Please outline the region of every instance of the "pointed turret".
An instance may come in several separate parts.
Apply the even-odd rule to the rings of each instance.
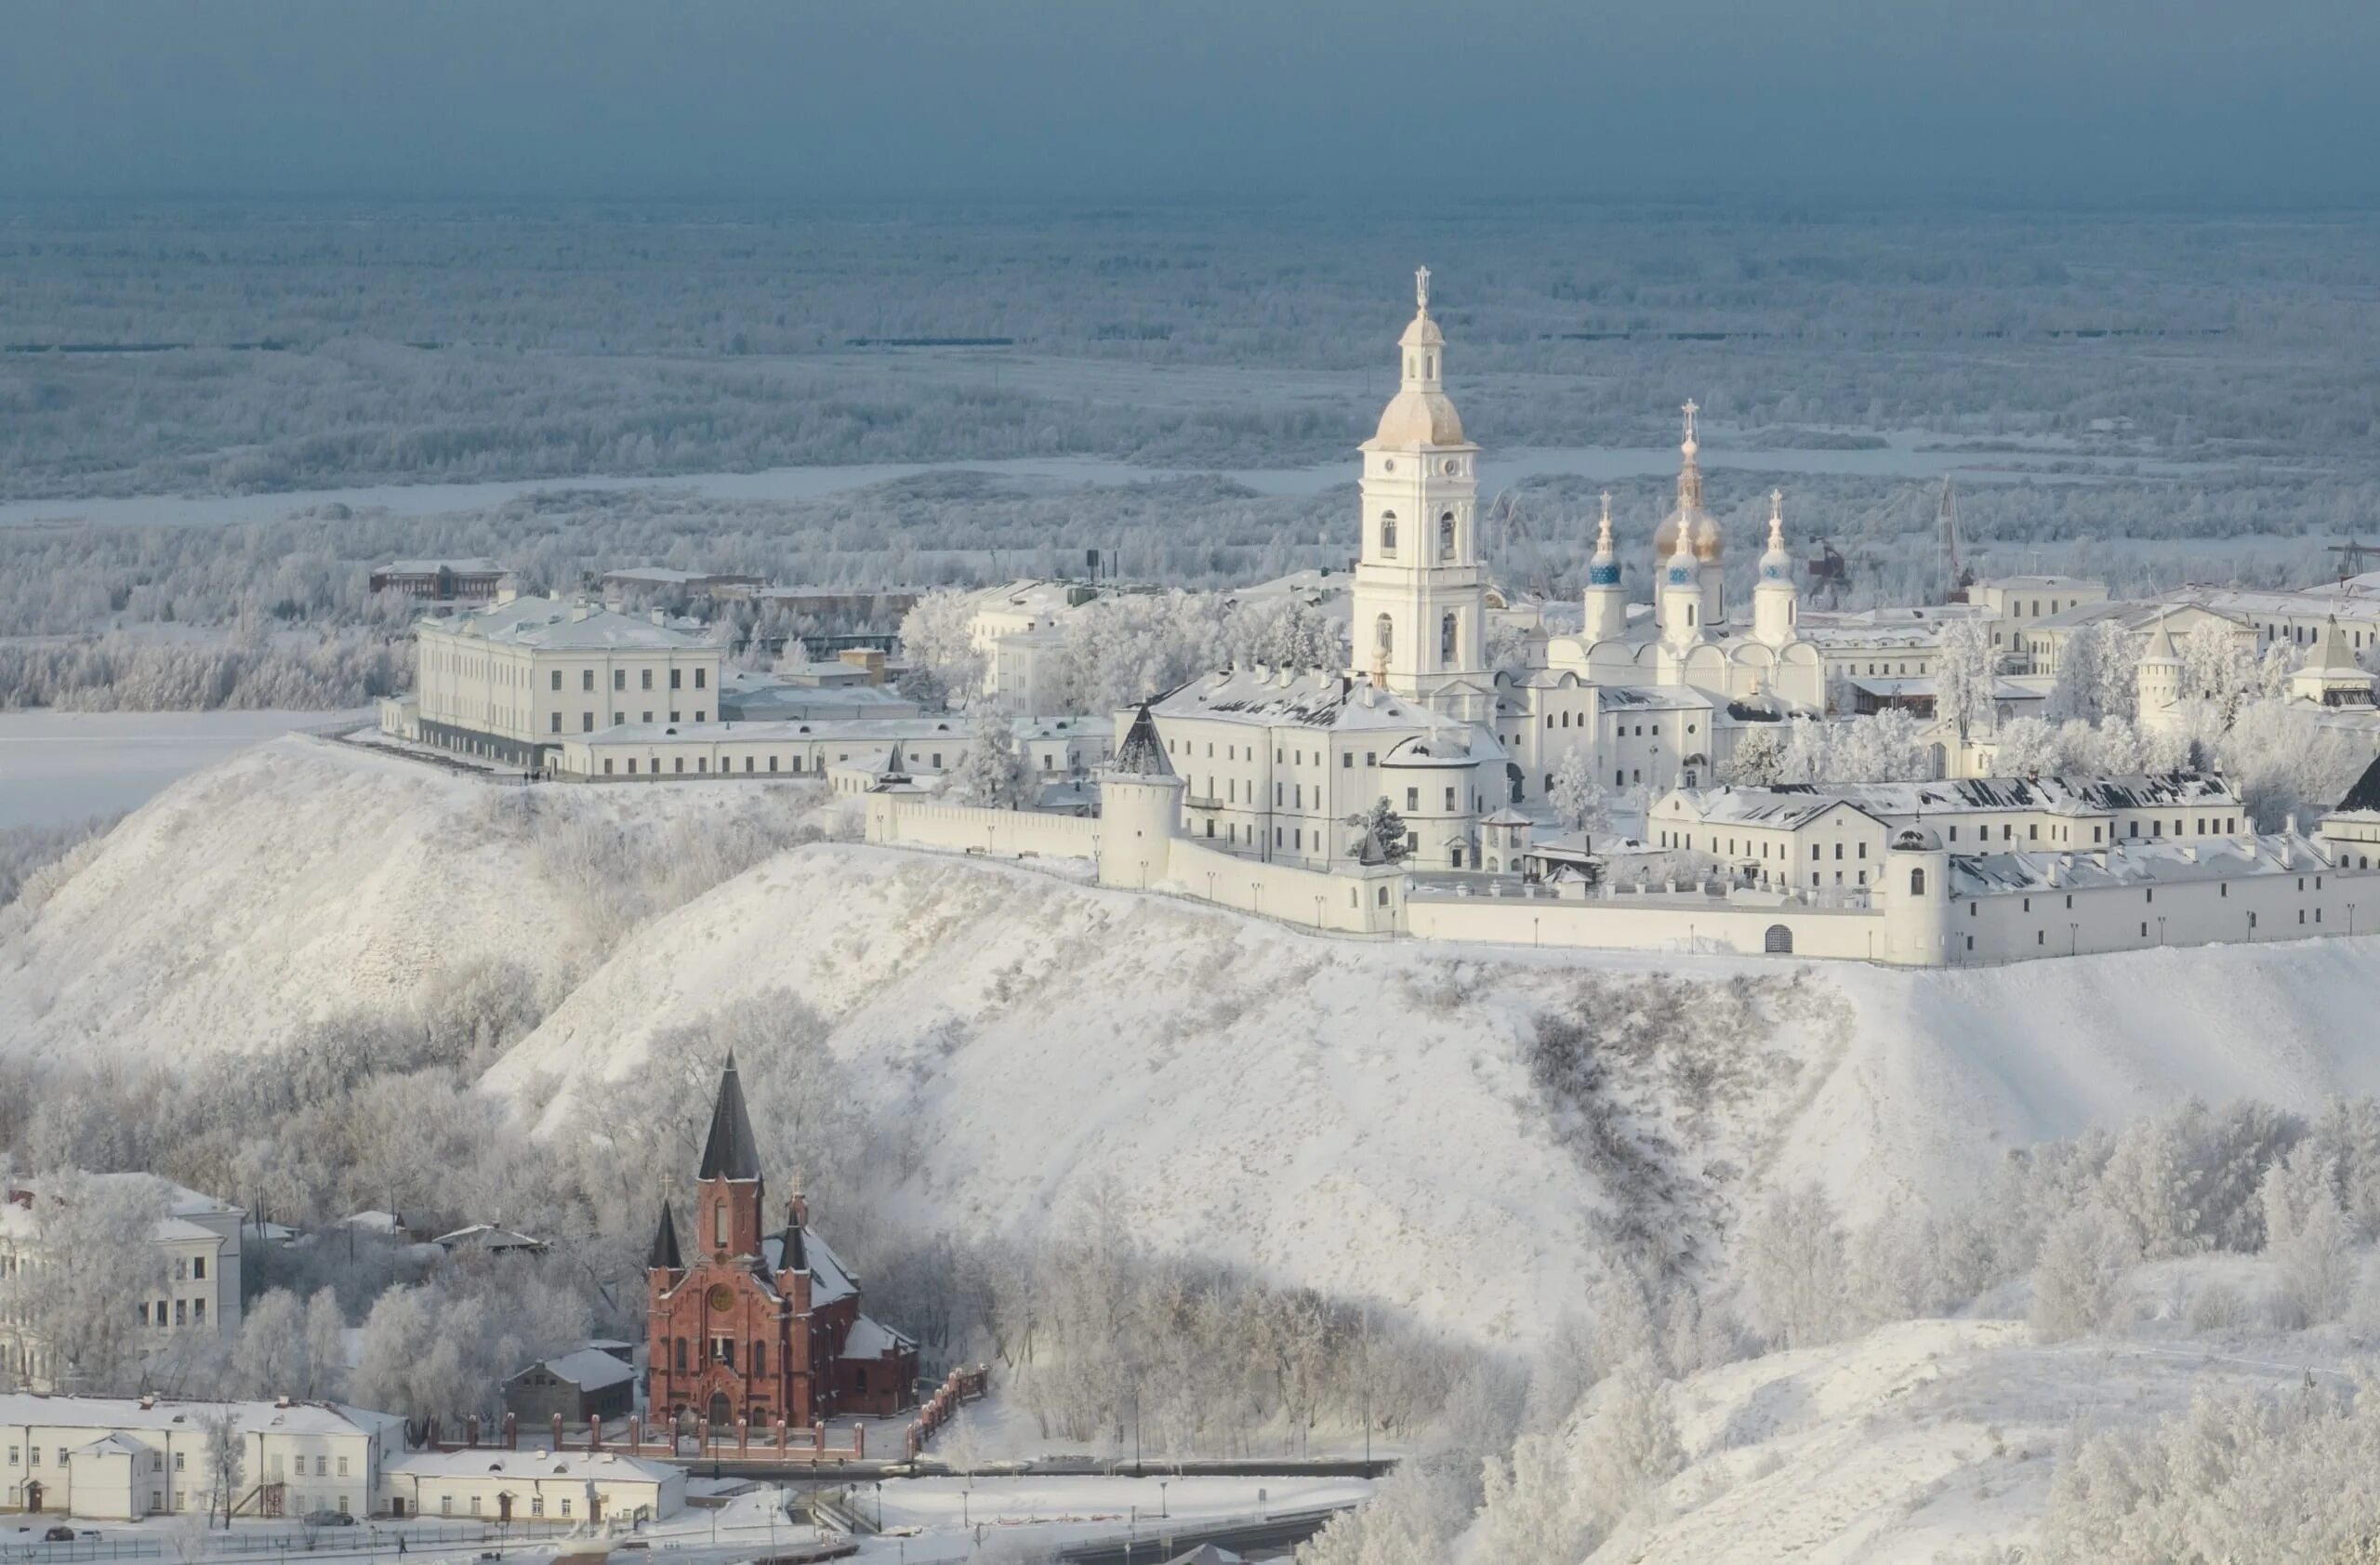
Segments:
[[[2162,612],[2147,637],[2146,645],[2135,671],[2135,721],[2150,731],[2164,732],[2180,728],[2186,715],[2181,706],[2184,696],[2183,661],[2175,649]]]
[[[648,1270],[666,1273],[680,1273],[686,1269],[681,1256],[674,1217],[669,1201],[665,1198],[660,1209],[658,1227],[648,1259]]]
[[[760,1214],[763,1194],[760,1159],[732,1052],[725,1062],[700,1168],[694,1237],[696,1253],[719,1256],[758,1256],[761,1239]]]
[[[1126,775],[1155,777],[1169,777],[1174,775],[1163,743],[1153,719],[1149,702],[1144,701],[1116,754],[1110,771]]]
[[[1595,549],[1589,565],[1583,609],[1583,635],[1589,643],[1624,636],[1626,626],[1626,602],[1613,535],[1610,492],[1606,490],[1601,496],[1601,517]]]
[[[2306,662],[2291,675],[2292,696],[2329,708],[2362,708],[2373,705],[2373,683],[2371,674],[2359,663],[2335,617],[2328,619]]]
[[[1793,578],[1793,563],[1786,549],[1782,534],[1781,490],[1772,490],[1772,511],[1766,549],[1759,563],[1754,597],[1754,636],[1770,647],[1779,647],[1794,638],[1798,616],[1798,596]]]
[[[734,1058],[731,1051],[725,1064],[698,1175],[702,1179],[755,1180],[761,1178],[760,1159]]]

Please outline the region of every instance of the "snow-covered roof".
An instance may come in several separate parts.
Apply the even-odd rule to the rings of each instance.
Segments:
[[[483,1447],[448,1451],[426,1450],[405,1452],[384,1461],[383,1470],[387,1475],[429,1478],[505,1477],[524,1480],[559,1479],[581,1481],[666,1483],[679,1471],[665,1464],[611,1452],[511,1450]]]
[[[700,634],[597,606],[541,597],[523,597],[452,620],[430,622],[440,629],[465,638],[544,650],[622,650],[674,651],[701,649],[708,644]]]
[[[392,1235],[402,1231],[403,1227],[401,1217],[393,1213],[373,1209],[368,1209],[337,1218],[332,1226],[376,1233]]]
[[[1365,697],[1370,687],[1337,672],[1250,667],[1229,669],[1194,679],[1152,702],[1152,711],[1160,719],[1178,717],[1226,721],[1260,727],[1300,726],[1316,729],[1405,728],[1428,724],[1434,718],[1425,708],[1382,691]]]
[[[943,715],[801,721],[626,723],[575,736],[575,741],[595,747],[646,746],[670,742],[840,742],[883,746],[937,739],[965,741],[973,732],[966,717]],[[1014,718],[1011,728],[1020,743],[1081,738],[1106,740],[1114,734],[1113,721],[1101,715],[1068,715]]]
[[[112,1432],[98,1439],[73,1450],[71,1453],[76,1457],[116,1454],[130,1456],[145,1453],[145,1448],[122,1434]]]
[[[1699,820],[1774,826],[1796,825],[1818,816],[1826,805],[1845,802],[1882,820],[1915,819],[1925,816],[2017,813],[2096,816],[2134,809],[2188,808],[2241,809],[2239,798],[2225,779],[2215,774],[2179,772],[2098,776],[1993,777],[1913,782],[1780,784],[1764,788],[1726,787],[1673,793]]]
[[[845,1339],[841,1356],[853,1359],[874,1359],[915,1347],[915,1342],[864,1314],[858,1317]]]
[[[541,1369],[558,1379],[587,1391],[598,1390],[635,1379],[635,1371],[614,1354],[596,1347],[589,1346],[547,1359],[520,1373],[523,1375]]]
[[[382,1433],[403,1423],[400,1416],[337,1403],[292,1401],[285,1406],[264,1400],[236,1401],[154,1399],[147,1405],[136,1399],[44,1395],[20,1392],[0,1394],[0,1426],[120,1430],[187,1430],[202,1419],[228,1411],[244,1432],[319,1435]]]
[[[1598,704],[1603,710],[1708,710],[1715,705],[1712,696],[1690,686],[1642,686],[1615,684],[1597,686]]]
[[[814,1309],[857,1293],[858,1285],[842,1261],[813,1229],[806,1227],[801,1230],[804,1254],[812,1274],[812,1305]],[[770,1272],[774,1273],[782,1265],[784,1240],[782,1233],[765,1236],[762,1242],[763,1260]]]
[[[1950,893],[1968,896],[2050,889],[2064,891],[2117,885],[2235,878],[2250,874],[2290,874],[2324,865],[2308,840],[2290,832],[2237,839],[2120,841],[2103,852],[1990,854],[1951,857]]]
[[[165,1209],[152,1236],[161,1241],[218,1241],[228,1239],[245,1212],[237,1206],[151,1174],[137,1171],[82,1175],[96,1188],[154,1187]],[[25,1200],[13,1199],[0,1202],[0,1235],[20,1240],[36,1236],[39,1222]],[[10,1197],[39,1198],[49,1193],[48,1183],[38,1179],[20,1179],[7,1182]]]
[[[445,1250],[469,1249],[495,1252],[516,1250],[542,1251],[548,1248],[546,1242],[523,1234],[487,1224],[476,1224],[435,1237],[433,1242]]]
[[[2143,631],[2180,609],[2195,609],[2232,622],[2244,630],[2248,625],[2236,612],[2202,601],[2177,599],[2140,601],[2114,600],[2081,604],[2032,621],[2026,629],[2030,631],[2049,631],[2079,630],[2102,621],[2111,621],[2129,630]]]

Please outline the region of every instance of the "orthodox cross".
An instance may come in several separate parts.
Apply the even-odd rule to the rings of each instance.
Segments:
[[[1430,276],[1430,270],[1425,266],[1418,268],[1415,275],[1416,285],[1417,308],[1422,311],[1426,311],[1428,300],[1428,287]]]

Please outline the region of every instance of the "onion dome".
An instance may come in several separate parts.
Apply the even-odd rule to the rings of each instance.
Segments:
[[[1766,550],[1759,563],[1758,575],[1761,584],[1778,583],[1792,584],[1792,560],[1787,551],[1782,534],[1781,490],[1772,489],[1772,509]]]
[[[1601,496],[1602,510],[1599,532],[1594,551],[1589,565],[1588,581],[1592,587],[1617,587],[1621,581],[1621,567],[1618,559],[1613,537],[1610,493],[1606,489]]]
[[[1699,444],[1696,433],[1697,404],[1690,400],[1684,405],[1685,432],[1680,447],[1682,461],[1677,484],[1677,504],[1658,528],[1654,542],[1656,559],[1666,560],[1674,553],[1682,532],[1697,558],[1709,564],[1719,561],[1725,545],[1717,524],[1705,510],[1702,477],[1698,462]]]

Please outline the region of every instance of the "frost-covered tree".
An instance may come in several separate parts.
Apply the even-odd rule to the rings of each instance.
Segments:
[[[1717,767],[1716,777],[1722,783],[1736,786],[1763,787],[1782,780],[1786,763],[1786,740],[1776,724],[1746,726],[1740,733],[1731,755]]]
[[[1936,714],[1938,720],[1951,724],[1963,743],[1974,731],[1990,727],[1995,710],[1993,696],[1996,657],[1990,632],[1980,620],[1956,618],[1943,627],[1937,668]]]
[[[2032,1276],[2032,1301],[2029,1318],[2039,1339],[2053,1342],[2106,1329],[2116,1322],[2126,1275],[2139,1258],[2139,1251],[2121,1222],[2095,1201],[2069,1212],[2048,1228]]]
[[[1903,709],[1888,709],[1871,716],[1853,719],[1837,725],[1819,781],[1908,781],[1931,779],[1936,774],[1934,760],[1917,718]]]
[[[2347,791],[2370,758],[2340,734],[2315,723],[2311,707],[2280,698],[2261,697],[2243,702],[2216,751],[2223,770],[2236,787],[2259,829],[2277,831],[2290,814],[2299,814],[2303,825],[2311,814],[2331,808]]]
[[[1218,600],[1205,594],[1177,592],[1117,594],[1086,604],[1064,623],[1058,673],[1060,697],[1069,711],[1105,712],[1120,710],[1171,689],[1220,662],[1223,618]]]
[[[1547,801],[1559,823],[1568,831],[1599,831],[1607,825],[1608,812],[1604,789],[1590,766],[1584,749],[1575,748],[1566,752],[1554,770]]]
[[[912,692],[963,703],[972,701],[983,686],[986,657],[974,637],[975,594],[955,589],[942,589],[922,596],[903,618],[899,634],[901,646],[919,680]]]
[[[1412,845],[1407,823],[1384,795],[1368,811],[1347,817],[1345,824],[1352,829],[1351,855],[1368,834],[1376,836],[1387,863],[1399,863],[1410,855]]]
[[[2062,767],[2062,751],[2056,730],[2039,717],[2027,716],[2013,719],[1997,731],[1994,770],[2003,776],[2032,777],[2056,774]]]
[[[1221,641],[1224,660],[1237,667],[1264,666],[1302,670],[1343,669],[1347,660],[1344,628],[1299,598],[1284,595],[1258,599],[1236,608],[1223,625]]]
[[[1743,1267],[1752,1321],[1772,1344],[1788,1349],[1832,1341],[1844,1333],[1844,1239],[1831,1202],[1817,1185],[1776,1192],[1757,1214],[1744,1236]]]
[[[51,1380],[86,1393],[112,1394],[128,1389],[137,1379],[142,1340],[129,1302],[155,1294],[164,1264],[152,1236],[166,1209],[163,1183],[144,1177],[62,1172],[41,1178],[32,1205],[26,1259],[0,1281],[0,1328],[15,1339],[12,1346],[52,1366]]]
[[[236,1412],[221,1407],[198,1412],[194,1418],[201,1439],[201,1458],[210,1526],[214,1517],[219,1516],[225,1528],[230,1529],[245,1479],[245,1441]]]
[[[1018,809],[1025,802],[1028,780],[1025,760],[1019,750],[1011,720],[984,703],[974,711],[968,751],[953,780],[954,790],[964,802],[985,808]]]

